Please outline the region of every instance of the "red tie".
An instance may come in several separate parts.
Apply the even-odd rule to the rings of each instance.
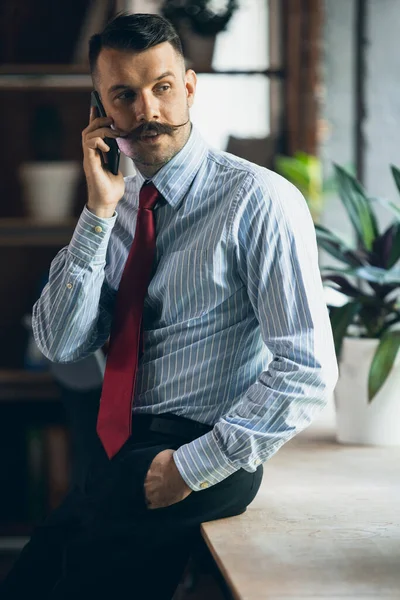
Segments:
[[[142,332],[142,316],[144,302],[150,278],[155,251],[156,236],[153,209],[160,194],[152,183],[145,183],[140,190],[138,211],[135,235],[122,276],[117,296],[113,323],[111,333],[97,424],[97,432],[110,459],[119,451],[131,434],[132,407],[139,353],[143,349]]]

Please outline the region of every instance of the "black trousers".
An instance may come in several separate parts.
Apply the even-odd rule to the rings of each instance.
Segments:
[[[54,600],[127,597],[131,600],[170,600],[181,578],[189,556],[199,541],[199,529],[202,522],[233,516],[243,513],[256,495],[262,481],[262,465],[253,474],[241,469],[217,484],[198,492],[193,492],[185,499],[168,507],[149,509],[145,502],[144,481],[151,462],[158,453],[166,449],[176,449],[199,436],[193,433],[185,436],[140,430],[140,418],[134,417],[136,426],[130,438],[117,455],[110,461],[107,457],[99,440],[85,480],[82,485],[75,485],[59,508],[52,512],[36,529],[0,589],[2,600],[17,600],[28,597]],[[189,433],[191,421],[180,418],[180,423],[187,421]]]

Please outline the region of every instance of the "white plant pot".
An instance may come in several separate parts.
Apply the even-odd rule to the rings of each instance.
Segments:
[[[337,440],[342,443],[369,445],[390,446],[400,445],[400,352],[397,356],[392,371],[382,387],[369,404],[368,401],[368,376],[371,363],[379,341],[375,339],[344,338],[339,369],[339,379],[334,392],[336,410]]]
[[[81,173],[81,166],[79,162],[73,161],[65,161],[61,162],[36,162],[24,163],[20,166],[19,173],[23,189],[25,209],[28,216],[37,220],[48,222],[57,222],[62,221],[72,216],[77,184]]]

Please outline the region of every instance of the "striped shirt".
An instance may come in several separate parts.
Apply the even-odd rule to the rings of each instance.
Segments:
[[[139,362],[133,412],[157,414],[169,412],[213,426],[210,432],[179,448],[173,455],[177,468],[190,488],[195,491],[216,484],[240,468],[253,473],[260,464],[268,460],[283,444],[308,425],[330,398],[338,376],[330,323],[321,281],[314,228],[306,202],[298,190],[279,175],[235,156],[209,147],[194,126],[185,147],[151,178],[162,196],[154,210],[156,226],[156,255],[143,313],[144,353]],[[116,295],[135,230],[142,174],[125,178],[126,189],[112,219],[100,219],[84,207],[69,245],[61,250],[51,263],[49,280],[33,310],[33,328],[38,347],[52,362],[75,362],[102,347],[109,335]]]

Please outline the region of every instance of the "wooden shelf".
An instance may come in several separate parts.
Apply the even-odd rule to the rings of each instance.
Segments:
[[[27,522],[23,521],[19,522],[14,521],[8,522],[0,522],[0,538],[19,537],[26,537],[30,535],[35,527],[34,523]]]
[[[28,75],[0,75],[0,89],[6,89],[11,91],[29,89],[29,90],[42,89],[75,90],[90,90],[94,88],[90,76],[81,74],[71,75]]]
[[[5,553],[19,553],[23,548],[29,540],[29,536],[15,535],[13,534],[9,536],[0,536],[0,554]]]
[[[88,66],[82,65],[54,64],[20,64],[14,63],[0,66],[0,77],[11,75],[29,75],[36,76],[59,75],[65,76],[76,75],[86,75],[90,76],[90,71]],[[198,70],[195,72],[200,73],[233,74],[262,74],[270,76],[276,76],[280,77],[284,74],[284,70],[279,67],[275,66],[271,68],[259,69],[219,69]]]
[[[84,90],[93,88],[92,80],[87,66],[75,65],[24,65],[13,64],[0,67],[0,88],[12,90],[21,89],[39,89],[43,88],[47,89],[51,88],[64,89],[80,89]],[[212,69],[208,70],[196,71],[197,74],[233,75],[262,75],[275,78],[282,79],[285,74],[283,69],[277,68],[269,68],[267,69],[218,70]]]
[[[12,63],[0,66],[0,76],[7,75],[45,75],[49,74],[64,75],[74,75],[79,74],[90,75],[89,67],[85,65],[63,64],[24,64]]]
[[[61,222],[42,222],[27,218],[4,218],[0,220],[0,246],[19,246],[23,245],[30,246],[60,246],[67,245],[70,240],[78,219],[71,219]]]
[[[91,89],[93,86],[90,74],[87,66],[73,65],[24,65],[13,64],[0,67],[0,88],[13,90],[18,89],[52,88],[63,89]]]
[[[54,401],[59,400],[60,396],[59,390],[50,372],[44,371],[39,372],[14,369],[0,369],[0,402],[10,402],[23,400],[26,401]]]

